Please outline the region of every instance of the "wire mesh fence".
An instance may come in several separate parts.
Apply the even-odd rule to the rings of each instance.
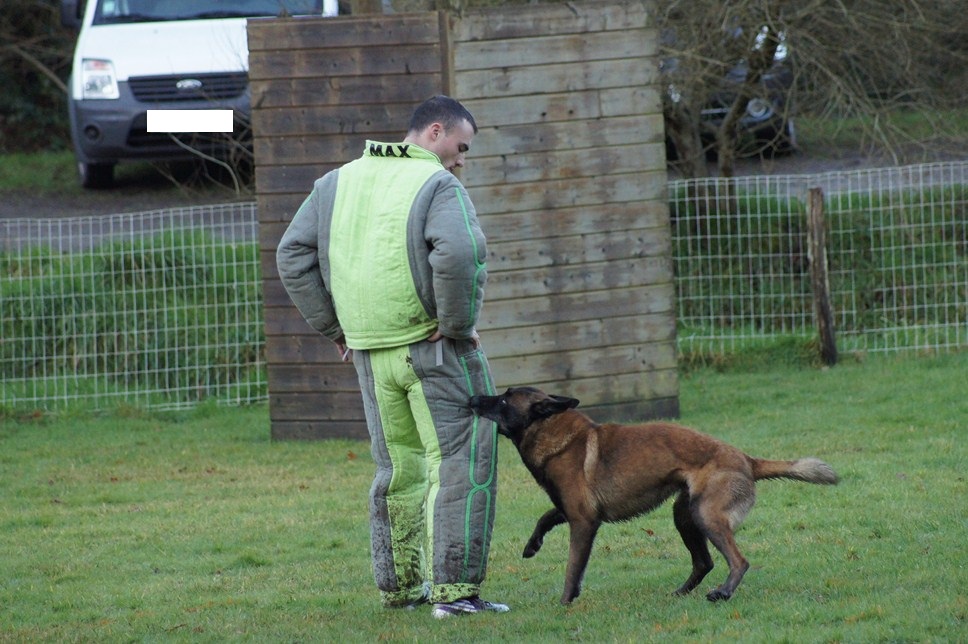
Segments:
[[[265,399],[267,390],[264,361],[264,334],[255,204],[235,203],[103,216],[56,219],[0,219],[0,408],[59,410],[68,408],[99,409],[125,404],[163,409],[185,407],[204,399],[237,404]]]
[[[891,168],[810,175],[764,176],[670,182],[669,189],[678,300],[678,346],[681,354],[723,354],[783,338],[810,339],[816,337],[806,235],[806,198],[811,187],[822,189],[827,232],[830,295],[839,352],[952,351],[968,346],[968,161]]]
[[[0,409],[103,409],[123,404],[162,409],[188,407],[204,399],[237,405],[267,398],[262,294],[255,203],[236,203],[94,217],[0,220]],[[673,257],[678,293],[679,354],[726,354],[791,338],[801,343],[816,338],[807,246],[805,203],[808,190],[817,186],[824,191],[831,303],[839,352],[948,351],[968,348],[968,165],[968,161],[853,172],[670,182],[669,193],[673,230]]]

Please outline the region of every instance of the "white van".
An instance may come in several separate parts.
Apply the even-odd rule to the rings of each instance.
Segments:
[[[337,15],[337,0],[61,0],[61,18],[64,25],[79,29],[70,80],[68,101],[71,132],[82,185],[86,188],[104,188],[112,186],[116,163],[128,160],[160,161],[190,158],[200,152],[206,154],[223,152],[236,141],[247,138],[250,109],[246,18],[285,15]],[[148,110],[191,115],[187,110],[214,110],[230,110],[235,126],[233,135],[186,131],[179,133],[148,131]]]

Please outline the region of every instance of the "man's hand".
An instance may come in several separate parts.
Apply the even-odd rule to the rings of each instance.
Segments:
[[[352,362],[352,350],[346,346],[345,341],[345,337],[341,336],[340,338],[335,341],[336,347],[340,355],[341,362]]]
[[[432,335],[427,338],[427,342],[436,343],[444,337],[440,331],[436,330]],[[473,344],[475,348],[480,348],[480,338],[478,334],[475,329],[474,329],[470,338],[469,339]]]

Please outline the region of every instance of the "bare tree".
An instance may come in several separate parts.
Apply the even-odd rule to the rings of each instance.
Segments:
[[[751,104],[776,98],[775,60],[784,53],[792,82],[783,102],[772,105],[786,117],[804,113],[835,124],[847,119],[863,128],[864,145],[893,153],[898,161],[903,150],[913,144],[888,116],[905,109],[921,118],[936,142],[946,140],[945,109],[962,108],[968,101],[968,14],[961,0],[694,0],[628,0],[648,4],[659,32],[666,130],[678,167],[687,178],[708,175],[707,157],[716,156],[718,174],[732,176],[737,153],[767,153],[780,139],[751,146],[745,141],[743,119]],[[64,96],[74,34],[59,28],[57,0],[5,0],[0,16],[0,79],[8,89],[0,98],[0,149],[30,149],[38,140],[50,145],[67,139]],[[511,4],[536,4],[535,0],[340,0],[341,11],[410,11],[436,8],[460,11],[470,8]],[[710,100],[717,100],[718,118],[709,119]]]
[[[789,111],[795,102],[799,111],[832,121],[856,116],[868,144],[895,154],[905,143],[905,134],[886,117],[902,108],[917,113],[929,122],[943,109],[964,104],[968,82],[968,14],[957,0],[811,0],[805,3],[786,0],[747,0],[725,3],[715,0],[656,0],[657,23],[662,33],[662,56],[667,86],[665,105],[667,132],[678,155],[677,162],[686,177],[707,175],[706,156],[714,152],[721,176],[732,176],[739,140],[739,120],[753,98],[770,98],[769,83],[763,83],[779,51],[785,54],[791,73],[790,99],[779,106]],[[701,116],[711,97],[722,89],[724,78],[739,64],[746,68],[745,78],[731,86],[731,100],[725,118],[712,123]],[[937,135],[944,136],[940,122]]]
[[[35,149],[66,142],[68,138],[65,102],[66,88],[65,81],[70,66],[73,42],[72,34],[59,29],[58,7],[55,0],[3,0],[3,7],[0,11],[0,81],[5,89],[0,96],[0,151]]]

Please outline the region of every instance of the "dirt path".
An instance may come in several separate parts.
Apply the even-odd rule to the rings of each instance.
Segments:
[[[238,197],[232,189],[214,185],[203,186],[195,182],[195,187],[184,187],[148,167],[138,172],[119,174],[114,188],[106,190],[82,190],[73,176],[65,180],[70,182],[62,194],[19,191],[7,191],[0,194],[0,219],[21,218],[56,218],[137,212],[166,208],[247,200],[254,200],[252,195]]]

